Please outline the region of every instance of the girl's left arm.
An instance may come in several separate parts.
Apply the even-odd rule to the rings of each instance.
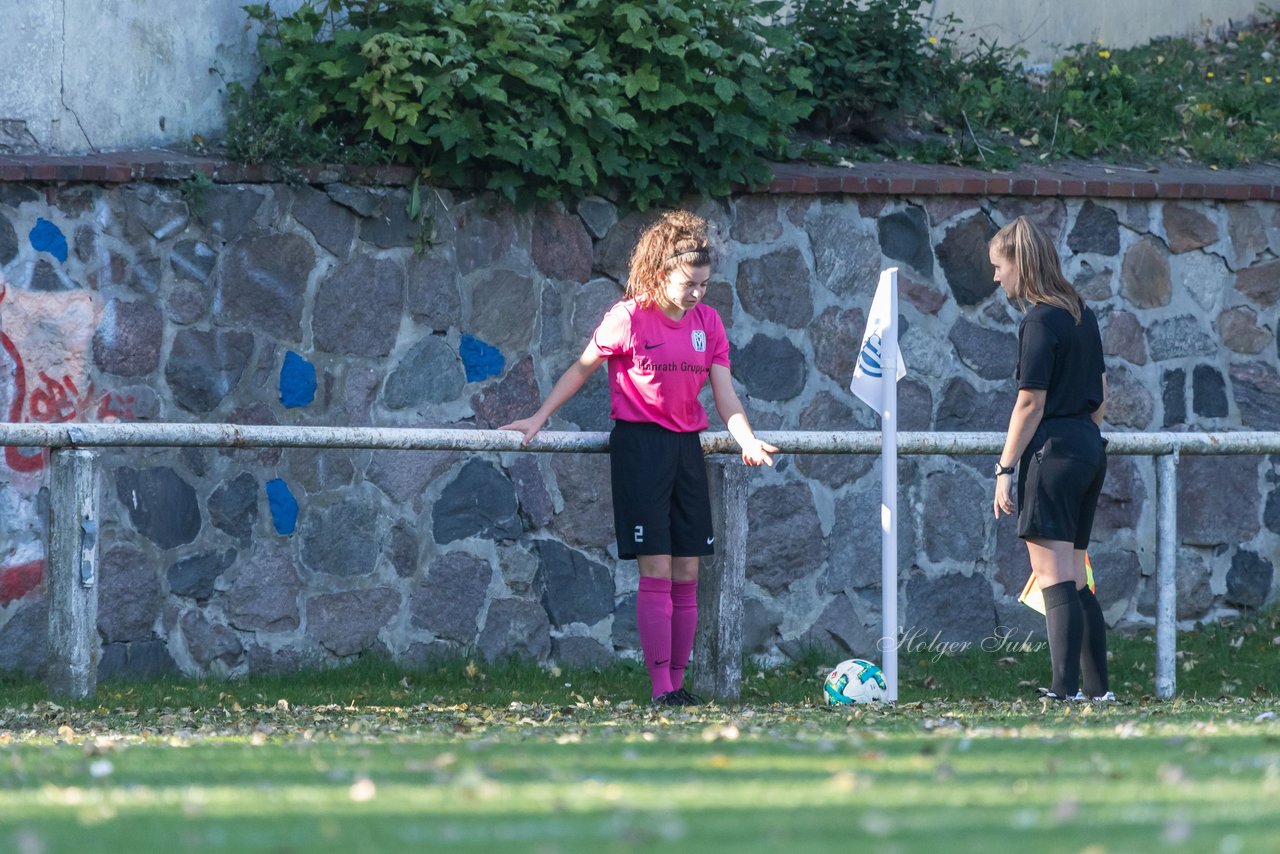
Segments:
[[[755,435],[748,421],[743,407],[734,389],[729,368],[717,363],[711,366],[710,381],[717,412],[741,448],[743,462],[750,466],[773,465],[772,453],[778,453],[777,447],[759,440]]]
[[[1101,378],[1103,394],[1103,398],[1099,408],[1092,413],[1091,417],[1095,424],[1101,429],[1106,412],[1108,399],[1108,386],[1106,373],[1104,372]]]

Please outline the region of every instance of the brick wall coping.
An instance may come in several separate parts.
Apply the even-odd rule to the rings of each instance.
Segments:
[[[1280,166],[1256,166],[1227,170],[1171,164],[1148,167],[1121,166],[1089,162],[1072,162],[995,172],[971,168],[897,161],[839,166],[817,166],[793,163],[774,165],[774,180],[761,191],[780,194],[931,195],[1076,197],[1145,199],[1280,200]],[[417,171],[408,166],[374,166],[310,165],[284,171],[272,166],[247,164],[164,149],[71,155],[0,155],[0,182],[49,183],[126,183],[136,181],[182,181],[201,173],[217,183],[262,183],[290,180],[318,184],[341,182],[356,184],[402,186],[411,183]]]

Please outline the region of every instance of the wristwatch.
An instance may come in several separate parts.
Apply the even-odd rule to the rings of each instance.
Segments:
[[[994,468],[994,476],[997,478],[1002,475],[1011,475],[1016,471],[1015,467],[1009,466],[1010,467],[1003,466],[997,461]]]

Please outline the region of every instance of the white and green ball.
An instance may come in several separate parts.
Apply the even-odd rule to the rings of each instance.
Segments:
[[[827,705],[847,705],[857,703],[881,702],[886,696],[886,685],[880,667],[874,663],[861,659],[850,659],[842,662],[830,671],[824,682],[823,693]]]

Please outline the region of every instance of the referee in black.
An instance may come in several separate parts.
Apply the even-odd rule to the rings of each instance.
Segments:
[[[994,515],[1018,513],[1018,534],[1026,543],[1033,572],[1044,597],[1052,674],[1051,686],[1039,691],[1047,699],[1108,702],[1115,699],[1108,686],[1105,623],[1101,607],[1086,583],[1085,554],[1106,469],[1105,441],[1099,433],[1108,394],[1100,335],[1096,317],[1062,273],[1058,253],[1044,232],[1026,217],[1019,217],[998,231],[988,246],[997,281],[1011,301],[1026,311],[1019,327],[1018,392],[1003,449],[995,468]]]

